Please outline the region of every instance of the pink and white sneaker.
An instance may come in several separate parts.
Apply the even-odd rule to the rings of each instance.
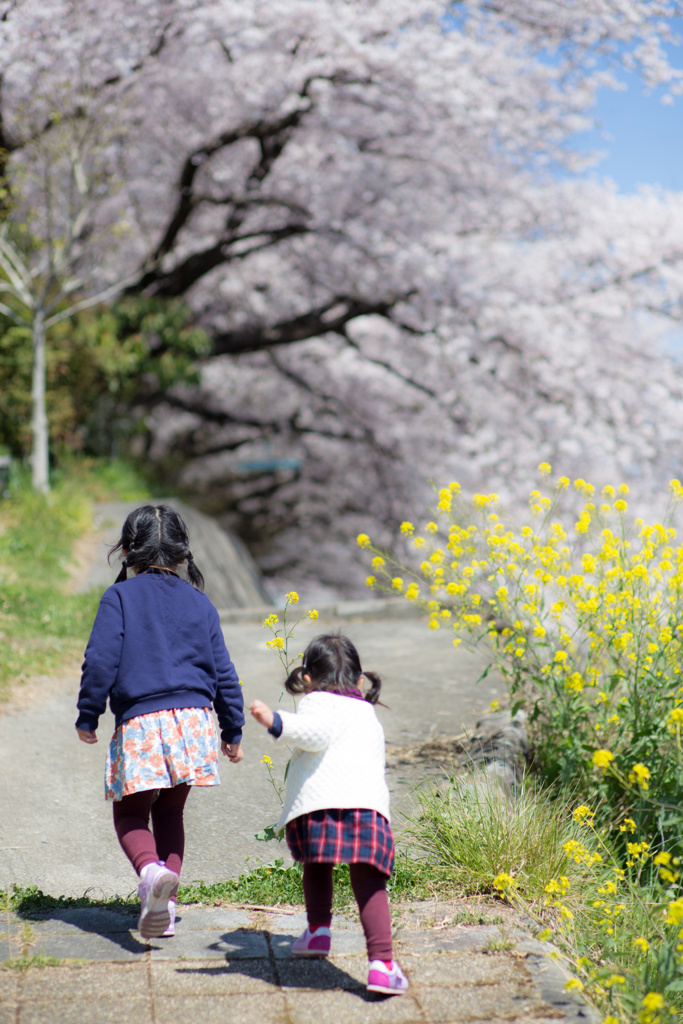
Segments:
[[[143,938],[161,937],[170,925],[171,917],[169,910],[170,898],[179,881],[178,875],[161,864],[148,864],[143,868],[138,890],[141,902],[141,911],[138,923],[138,928]]]
[[[162,934],[161,937],[171,937],[175,936],[176,900],[171,899],[168,903],[169,921],[169,925]]]
[[[398,963],[393,959],[390,971],[382,960],[372,960],[369,967],[367,990],[390,995],[398,995],[407,993],[409,984],[407,979]]]
[[[305,957],[325,957],[329,955],[331,943],[331,933],[329,928],[321,926],[312,932],[307,928],[292,944],[291,950],[294,955]]]

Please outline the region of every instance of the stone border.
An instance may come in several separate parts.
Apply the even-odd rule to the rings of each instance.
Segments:
[[[427,614],[422,607],[399,598],[386,598],[384,599],[349,600],[318,606],[319,618],[324,619],[351,619],[355,618],[370,619],[402,619],[419,617]],[[272,613],[278,613],[281,609],[274,604],[235,609],[231,608],[219,609],[220,620],[224,623],[259,622]]]

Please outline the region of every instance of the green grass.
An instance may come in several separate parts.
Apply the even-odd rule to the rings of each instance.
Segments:
[[[180,886],[178,895],[179,903],[212,905],[225,902],[264,906],[287,905],[303,905],[302,870],[299,864],[286,866],[281,857],[245,873],[238,878],[210,884],[200,883]],[[413,859],[404,851],[399,851],[388,890],[392,902],[414,901],[463,895],[462,889],[454,887],[450,872]],[[129,896],[95,900],[86,894],[78,897],[53,896],[45,894],[36,886],[15,886],[5,895],[5,908],[28,918],[49,914],[52,910],[81,908],[106,909],[135,913],[140,903],[134,890]],[[338,911],[355,905],[347,864],[334,865],[334,908]],[[490,923],[490,918],[478,913],[462,919],[463,923]]]
[[[619,1022],[641,1020],[646,1024],[657,1024],[654,1019],[646,1021],[643,1000],[650,994],[663,992],[673,1015],[683,1010],[683,969],[680,964],[680,922],[666,920],[682,893],[676,874],[664,877],[651,858],[651,853],[634,842],[625,864],[607,828],[593,823],[593,815],[573,814],[577,802],[566,793],[552,795],[527,782],[512,801],[501,800],[494,787],[473,784],[472,778],[463,773],[432,784],[417,794],[419,809],[406,830],[415,852],[424,855],[432,869],[448,870],[453,888],[470,893],[496,893],[536,923],[540,938],[552,938],[576,976],[575,984],[606,1014]],[[490,949],[504,949],[507,936],[498,941]]]
[[[69,470],[56,475],[52,492],[48,496],[34,495],[27,477],[21,474],[14,482],[9,497],[0,499],[0,703],[9,699],[13,688],[28,678],[58,671],[81,655],[97,608],[99,593],[75,594],[69,592],[70,570],[75,544],[89,531],[92,522],[91,505],[93,500],[145,498],[146,494],[142,483],[128,465],[117,463],[102,464],[87,460],[72,463]]]
[[[449,871],[451,884],[465,894],[497,894],[495,880],[502,873],[513,876],[528,898],[534,900],[541,898],[550,879],[573,874],[574,862],[564,849],[564,843],[578,836],[579,830],[572,820],[571,811],[527,781],[509,802],[494,783],[473,783],[473,777],[464,771],[444,779],[440,785],[428,785],[416,793],[419,809],[408,825],[405,834],[415,850],[423,854],[434,868],[440,867]]]

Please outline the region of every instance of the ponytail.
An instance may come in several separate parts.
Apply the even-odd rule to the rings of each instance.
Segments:
[[[371,683],[371,687],[365,695],[365,700],[372,704],[378,703],[381,689],[381,679],[376,673],[364,671],[363,676]]]
[[[186,557],[188,577],[193,586],[200,590],[204,590],[204,578],[202,574],[195,564],[191,551],[188,549]]]
[[[126,559],[124,558],[121,563],[121,569],[114,583],[119,583],[125,581],[127,578],[127,570],[128,564]]]

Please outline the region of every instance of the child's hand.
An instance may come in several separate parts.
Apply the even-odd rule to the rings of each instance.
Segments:
[[[272,726],[274,719],[274,715],[271,709],[262,701],[256,700],[251,703],[249,709],[253,717],[262,725],[268,729]]]
[[[227,742],[223,741],[221,743],[221,750],[224,756],[227,756],[232,763],[238,763],[242,760],[244,756],[241,743],[228,744]]]
[[[77,729],[78,736],[81,741],[89,744],[93,744],[99,742],[95,731],[89,731]]]

